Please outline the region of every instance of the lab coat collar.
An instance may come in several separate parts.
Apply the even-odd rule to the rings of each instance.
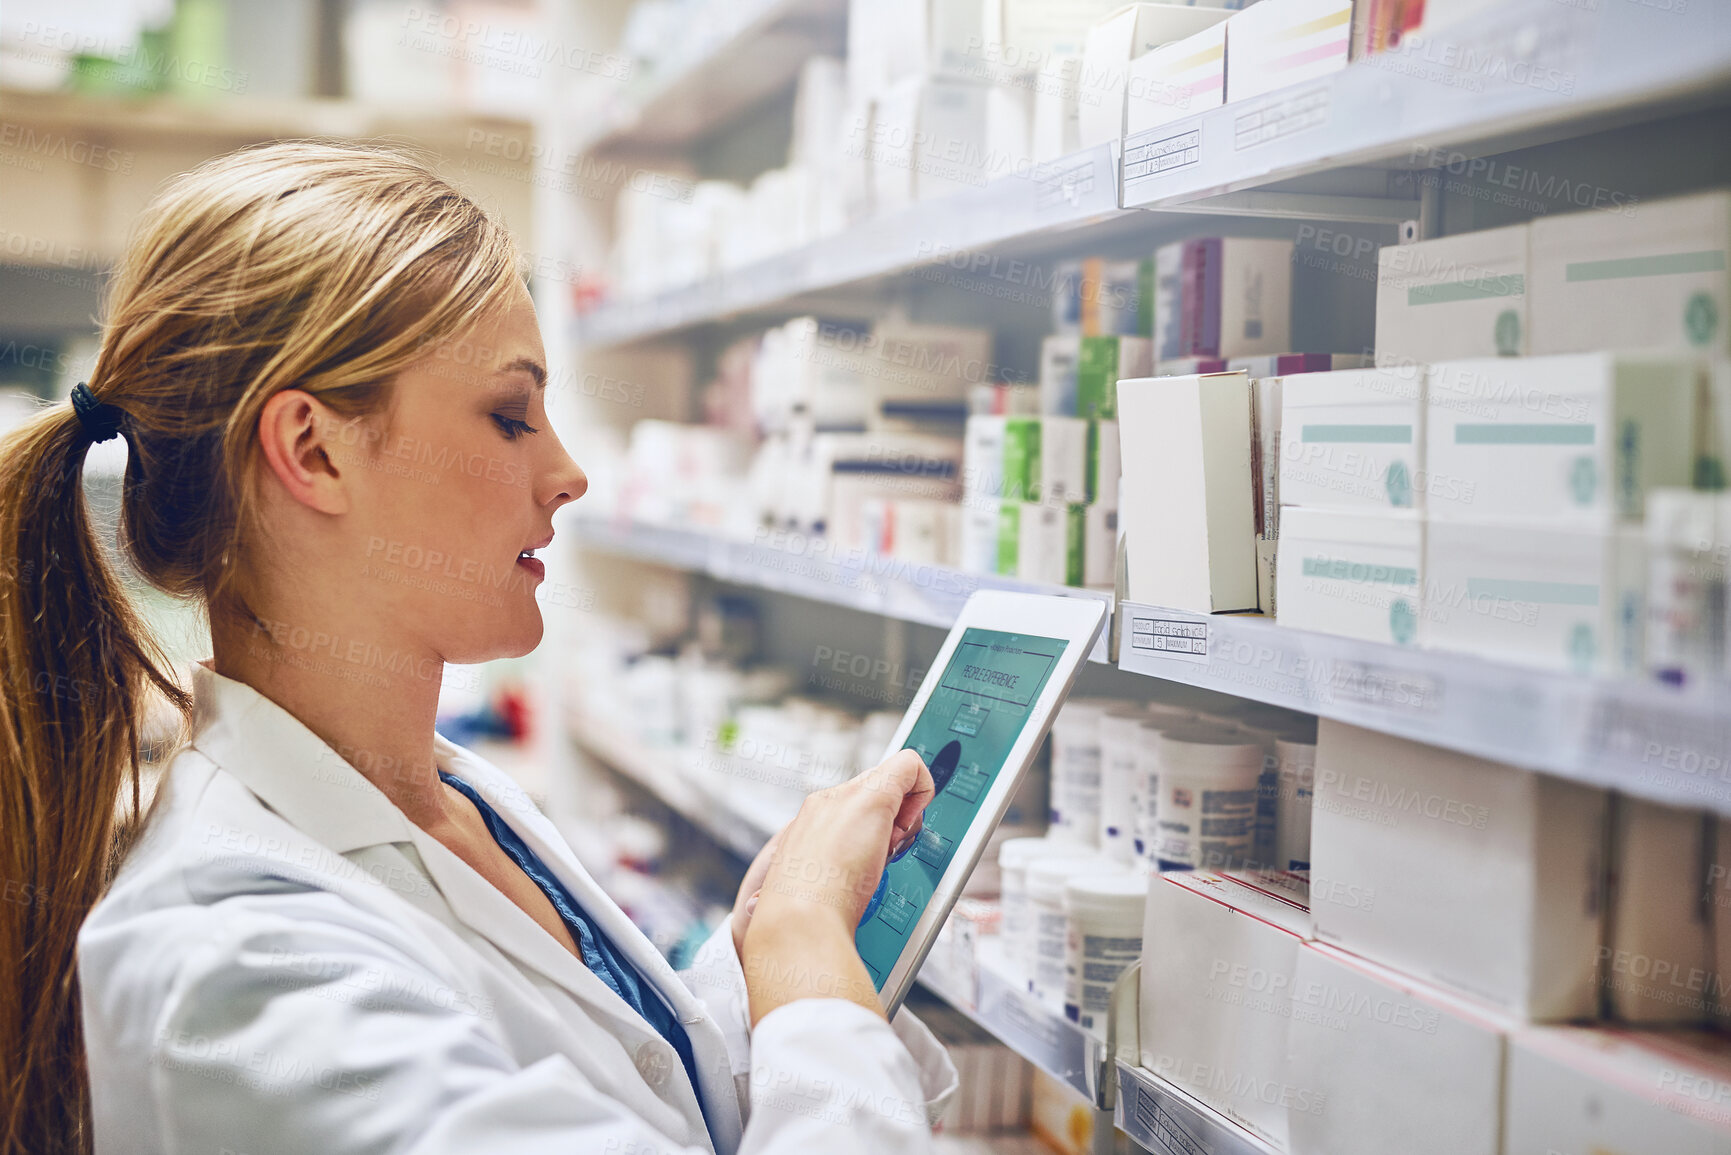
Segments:
[[[646,1021],[544,929],[445,846],[409,820],[384,793],[288,711],[247,684],[220,675],[204,662],[193,668],[194,730],[192,745],[232,775],[292,825],[340,855],[392,841],[412,843],[454,917],[510,955],[566,989],[611,1023],[621,1038],[660,1039]],[[584,870],[550,822],[536,810],[513,780],[484,760],[440,736],[435,736],[436,763],[480,790],[495,810],[570,890],[584,910],[667,999],[690,1036],[714,1145],[724,1153],[737,1147],[741,1129],[726,1047],[718,1026],[658,952]]]

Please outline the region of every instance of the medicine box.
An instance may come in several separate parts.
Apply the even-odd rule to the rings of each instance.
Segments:
[[[960,515],[960,541],[958,551],[958,567],[966,572],[991,574],[998,573],[999,550],[998,537],[1002,506],[1010,504],[997,498],[980,495],[966,495],[963,500]]]
[[[1431,519],[1538,519],[1557,525],[1602,527],[1643,517],[1645,491],[1656,486],[1687,486],[1692,471],[1696,368],[1680,357],[1594,353],[1547,357],[1440,362],[1428,373],[1425,462]]]
[[[1703,1031],[1642,1032],[1569,1027],[1519,1029],[1510,1036],[1504,1103],[1505,1121],[1504,1152],[1515,1155],[1720,1155],[1731,1149],[1731,1054],[1731,1037]]]
[[[1263,875],[1197,871],[1150,874],[1140,994],[1140,1064],[1187,1091],[1282,1151],[1287,1149],[1289,1114],[1324,1112],[1328,1105],[1313,1081],[1316,1072],[1294,1068],[1287,1057],[1287,1032],[1300,945],[1308,936],[1308,916],[1299,895]]]
[[[1133,59],[1127,69],[1125,129],[1127,137],[1219,106],[1224,102],[1226,25],[1222,22]],[[1184,152],[1179,152],[1176,159],[1183,160]]]
[[[1075,333],[1059,333],[1042,338],[1039,380],[1040,412],[1056,415],[1077,415],[1077,373],[1081,337]],[[1079,264],[1075,274],[1076,283],[1080,281]]]
[[[1499,1155],[1501,1098],[1506,1036],[1514,1021],[1486,1005],[1313,941],[1299,948],[1292,994],[1288,1057],[1292,1070],[1305,1073],[1327,1107],[1319,1112],[1290,1113],[1290,1153],[1304,1155]]]
[[[1079,103],[1080,143],[1084,148],[1123,137],[1125,130],[1127,74],[1130,61],[1164,44],[1181,41],[1199,31],[1221,23],[1229,14],[1224,9],[1198,6],[1137,3],[1123,7],[1088,31],[1083,59]]]
[[[1365,369],[1292,375],[1281,379],[1280,501],[1283,505],[1343,509],[1415,509],[1423,506],[1423,466],[1424,374],[1418,366],[1394,369]]]
[[[1727,311],[1731,306],[1731,275],[1726,253],[1731,244],[1731,191],[1722,190],[1682,197],[1637,202],[1633,198],[1591,211],[1539,218],[1531,224],[1531,281],[1529,289],[1532,353],[1551,354],[1610,348],[1663,348],[1723,354],[1731,347]]]
[[[1528,226],[1524,224],[1399,245],[1384,246],[1379,253],[1376,299],[1376,358],[1379,365],[1399,367],[1438,361],[1527,354]]]
[[[1677,808],[1620,796],[1614,801],[1611,840],[1610,900],[1602,979],[1608,1013],[1619,1022],[1647,1025],[1706,1024],[1711,1018],[1713,998],[1720,984],[1715,977],[1710,906],[1702,901],[1706,884],[1704,864],[1713,860],[1716,820],[1701,811]]]
[[[1123,483],[1119,511],[1126,538],[1128,598],[1133,601],[1202,613],[1250,610],[1257,606],[1248,381],[1242,372],[1120,381],[1118,393]]]
[[[1418,638],[1423,586],[1423,522],[1413,511],[1344,511],[1288,507],[1282,519],[1276,568],[1278,619],[1282,626],[1397,645],[1413,645]]]
[[[1151,333],[1153,259],[1112,260],[1089,258],[1080,262],[1077,310],[1080,334],[1085,337],[1149,337]]]
[[[1146,377],[1152,370],[1152,347],[1150,339],[1136,336],[1082,336],[1079,341],[1076,375],[1076,407],[1072,415],[1100,420],[1111,420],[1117,417],[1117,384],[1121,379]]]
[[[1226,101],[1236,102],[1325,76],[1346,66],[1351,51],[1353,0],[1263,0],[1235,14],[1227,22]]]
[[[1027,581],[1053,585],[1080,585],[1082,576],[1081,507],[1023,503],[1018,505],[1006,504],[1001,514],[999,572]]]
[[[1468,994],[1514,1016],[1538,1022],[1594,1017],[1599,1007],[1594,979],[1601,940],[1606,796],[1600,789],[1325,719],[1319,722],[1312,821],[1311,907],[1317,939],[1407,974]]]
[[[1546,522],[1458,522],[1432,517],[1426,528],[1424,607],[1420,623],[1420,645],[1562,672],[1608,675],[1640,673],[1645,665],[1643,647],[1646,565],[1641,530],[1633,528],[1573,529]]]
[[[1277,353],[1290,348],[1291,285],[1293,241],[1264,238],[1214,237],[1192,239],[1161,246],[1155,253],[1155,298],[1153,318],[1156,361],[1193,356],[1232,358]]]

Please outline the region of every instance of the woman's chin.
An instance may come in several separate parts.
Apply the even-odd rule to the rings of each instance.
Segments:
[[[454,646],[446,650],[445,662],[452,665],[474,665],[489,661],[523,657],[535,650],[544,636],[544,623],[538,605],[531,602],[527,610],[513,615],[510,620],[487,632],[486,638],[476,638],[468,644]]]

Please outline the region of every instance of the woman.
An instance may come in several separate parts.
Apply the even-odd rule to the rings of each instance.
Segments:
[[[443,666],[528,653],[543,632],[535,595],[555,510],[582,495],[587,481],[546,425],[543,348],[512,244],[495,221],[421,164],[386,151],[293,142],[225,156],[176,181],[149,207],[112,284],[102,346],[90,380],[0,444],[0,864],[11,900],[0,905],[5,1151],[220,1152],[919,1151],[929,1142],[928,1110],[954,1081],[940,1047],[906,1014],[886,1024],[851,935],[887,857],[913,837],[933,781],[910,752],[812,800],[750,870],[734,917],[683,983],[579,867],[563,839],[501,772],[433,732]],[[154,586],[207,607],[215,656],[196,669],[190,696],[173,684],[93,539],[79,483],[88,445],[119,434],[128,444],[120,538],[134,565]],[[110,882],[114,816],[123,796],[136,808],[140,712],[151,693],[191,711],[191,742],[172,762],[139,838]]]

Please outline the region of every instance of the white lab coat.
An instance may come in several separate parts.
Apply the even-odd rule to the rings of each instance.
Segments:
[[[562,837],[504,772],[440,738],[439,763],[480,791],[674,1009],[690,1036],[709,1128],[673,1048],[541,926],[440,843],[413,825],[387,797],[286,711],[244,684],[195,668],[196,725],[191,746],[176,757],[144,834],[79,935],[79,973],[98,1153],[245,1155],[370,1152],[648,1155],[653,1152],[781,1153],[922,1151],[956,1076],[940,1045],[904,1010],[892,1026],[848,1001],[812,998],[781,1007],[750,1029],[742,973],[725,925],[703,949],[693,970],[679,976],[580,866]]]

